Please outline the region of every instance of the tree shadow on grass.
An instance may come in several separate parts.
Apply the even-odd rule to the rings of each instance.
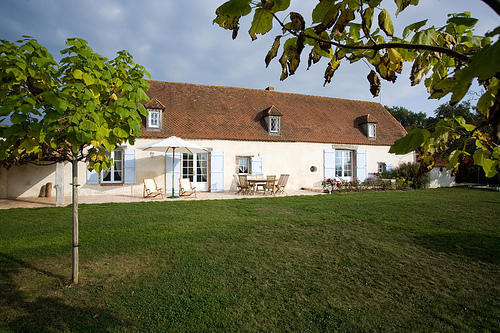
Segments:
[[[64,299],[59,297],[40,296],[32,300],[27,297],[16,280],[22,270],[28,269],[53,279],[64,288],[64,278],[59,275],[37,268],[30,264],[0,252],[0,330],[5,329],[15,332],[43,332],[66,331],[78,332],[101,331],[106,331],[110,329],[124,329],[129,326],[127,322],[114,316],[111,312],[101,308],[68,305],[64,303]]]
[[[428,234],[421,234],[414,236],[418,244],[432,250],[440,252],[468,257],[472,259],[496,264],[500,263],[500,237],[474,233],[458,232],[446,232],[448,233]]]

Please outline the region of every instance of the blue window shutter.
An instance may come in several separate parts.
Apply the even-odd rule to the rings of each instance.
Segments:
[[[211,181],[210,187],[212,192],[224,192],[224,152],[219,152],[211,151],[211,173],[210,177]]]
[[[100,174],[94,170],[90,171],[89,171],[87,167],[87,177],[86,182],[87,184],[91,184],[96,185],[94,184],[99,184],[99,178]]]
[[[172,189],[172,153],[166,153],[166,184],[165,193],[170,194]],[[181,154],[176,152],[174,159],[174,183],[173,185],[175,194],[179,192],[179,179],[181,175],[180,173],[181,169]]]
[[[124,153],[124,184],[136,184],[136,167],[135,150],[125,150]]]
[[[356,161],[357,165],[356,167],[357,175],[357,179],[361,182],[363,182],[367,177],[367,152],[364,150],[357,150],[356,153]]]
[[[390,173],[391,171],[392,173],[392,164],[386,164],[386,171]]]
[[[254,174],[259,175],[263,174],[262,165],[262,157],[258,157],[252,157],[251,160],[251,173]]]
[[[324,179],[332,178],[332,180],[335,176],[335,149],[324,149]]]

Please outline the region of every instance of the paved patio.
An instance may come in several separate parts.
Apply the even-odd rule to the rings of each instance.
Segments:
[[[237,194],[233,192],[213,193],[207,192],[201,192],[197,194],[197,199],[193,196],[171,199],[158,197],[151,199],[146,199],[142,197],[119,195],[111,195],[79,196],[79,204],[86,204],[111,203],[134,202],[157,201],[172,201],[195,200],[215,200],[238,199],[248,199],[268,197],[274,197],[271,195],[264,195],[260,194],[254,195],[247,195]],[[0,199],[0,209],[26,208],[55,207],[56,198],[54,197],[47,198],[43,197],[26,197],[28,198],[6,199]],[[276,195],[276,197],[285,196],[316,195],[322,194],[316,191],[306,190],[289,190],[283,195]],[[65,206],[71,204],[71,196],[65,198]]]

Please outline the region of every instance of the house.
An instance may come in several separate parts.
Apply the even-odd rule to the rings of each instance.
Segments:
[[[172,171],[176,180],[180,177],[189,178],[200,191],[229,191],[235,189],[234,174],[290,175],[288,188],[319,187],[325,178],[338,177],[347,180],[363,180],[372,174],[415,159],[413,154],[401,155],[390,154],[389,149],[393,142],[405,135],[406,131],[394,117],[379,103],[313,96],[279,92],[270,87],[263,90],[150,81],[149,101],[146,105],[148,116],[143,120],[142,133],[134,145],[124,145],[109,153],[114,158],[114,166],[109,170],[99,173],[87,171],[84,162],[79,167],[81,195],[108,194],[142,196],[144,178],[154,178],[160,187],[170,189]],[[0,197],[24,197],[37,196],[43,183],[51,182],[66,195],[70,195],[71,166],[61,165],[50,167],[22,166],[6,170],[0,168]],[[207,148],[207,153],[191,154],[176,154],[173,162],[171,154],[143,151],[139,147],[174,135]]]
[[[442,160],[437,160],[434,166],[429,173],[430,179],[429,187],[432,188],[447,187],[451,187],[456,185],[455,178],[451,170],[448,170],[444,167],[446,166],[446,162]]]

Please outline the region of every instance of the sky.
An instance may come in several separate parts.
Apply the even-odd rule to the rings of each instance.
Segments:
[[[326,58],[306,71],[308,50],[304,50],[300,67],[295,74],[280,82],[281,67],[278,61],[279,55],[266,70],[264,59],[278,32],[277,24],[272,32],[252,42],[247,32],[250,27],[250,17],[242,18],[238,38],[232,41],[231,32],[212,24],[216,9],[225,0],[186,0],[182,1],[166,0],[0,0],[0,39],[15,41],[25,34],[34,37],[57,58],[67,38],[78,37],[87,40],[94,51],[108,58],[114,58],[117,51],[126,50],[132,54],[135,62],[144,66],[155,80],[260,89],[272,86],[276,91],[378,102],[390,106],[403,106],[414,112],[424,112],[431,115],[438,106],[449,101],[449,95],[440,100],[429,100],[424,84],[414,87],[410,87],[409,74],[412,65],[408,63],[396,83],[382,81],[380,96],[373,98],[369,91],[369,84],[366,77],[370,70],[362,61],[354,64],[343,62],[330,84],[323,87],[323,76],[327,63]],[[432,25],[441,26],[445,24],[447,13],[471,12],[472,17],[480,18],[475,32],[482,34],[498,25],[498,16],[480,0],[420,0],[419,7],[410,6],[395,19],[395,35],[401,36],[403,28],[409,24],[427,18]],[[318,0],[292,0],[288,11],[297,11],[303,14],[307,24],[311,22],[310,14]],[[381,3],[394,16],[396,9],[394,1],[385,0]]]

